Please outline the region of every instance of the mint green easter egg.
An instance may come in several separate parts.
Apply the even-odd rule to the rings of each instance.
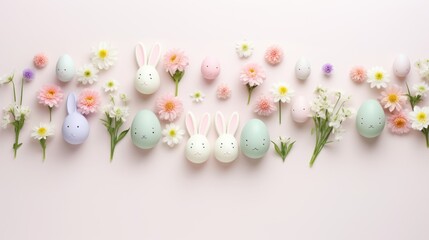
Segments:
[[[250,119],[245,125],[242,130],[240,140],[240,144],[242,153],[246,156],[250,158],[255,159],[262,158],[266,154],[269,149],[270,145],[270,139],[269,132],[267,127],[261,120],[257,119]]]
[[[145,149],[149,149],[154,147],[159,141],[161,137],[161,126],[159,120],[153,112],[149,110],[143,110],[138,112],[134,118],[131,127],[130,131],[133,144],[140,148]]]
[[[385,114],[383,109],[378,101],[371,99],[364,102],[360,107],[357,113],[356,118],[356,126],[358,131],[361,136],[368,138],[373,138],[379,136],[382,132],[384,128],[385,124]]]

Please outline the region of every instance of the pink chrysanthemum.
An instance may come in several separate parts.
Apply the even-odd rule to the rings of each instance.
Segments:
[[[165,69],[170,75],[174,75],[176,71],[180,71],[183,72],[188,65],[189,61],[187,56],[185,56],[184,51],[177,49],[173,49],[169,51],[164,55],[164,65]]]
[[[99,92],[94,90],[88,89],[84,89],[80,94],[78,100],[77,106],[79,112],[85,115],[96,112],[97,109],[100,103],[100,96]]]
[[[367,79],[367,73],[364,67],[358,66],[354,67],[353,67],[350,72],[350,76],[351,80],[357,83],[362,83],[366,81]]]
[[[217,89],[217,98],[225,100],[229,98],[231,95],[231,90],[229,86],[223,83],[224,84],[220,84]]]
[[[273,112],[277,110],[277,109],[271,96],[261,95],[258,99],[255,106],[254,112],[262,116],[268,116],[272,114]]]
[[[411,128],[410,124],[410,120],[408,119],[407,114],[402,111],[401,111],[389,116],[388,121],[388,128],[392,133],[400,135],[404,134],[409,132]]]
[[[396,111],[394,110],[400,111],[407,100],[407,98],[400,87],[396,85],[391,85],[384,89],[386,90],[381,92],[381,96],[379,99],[384,108],[389,110],[391,112]]]
[[[33,63],[36,68],[40,69],[45,67],[48,63],[48,58],[45,54],[41,53],[40,53],[36,55],[35,55],[33,59]]]
[[[245,65],[240,75],[240,79],[243,84],[243,85],[247,85],[251,87],[258,86],[263,83],[266,78],[265,72],[263,70],[258,64],[252,63],[248,63],[250,64]]]
[[[161,120],[165,120],[171,122],[175,120],[175,119],[179,117],[183,110],[183,106],[182,103],[178,97],[175,97],[169,94],[167,94],[158,99],[157,103],[156,104],[156,110]]]
[[[274,65],[278,64],[282,61],[283,57],[283,53],[282,49],[278,46],[277,45],[273,45],[269,47],[268,48],[265,53],[265,59],[269,64]]]
[[[49,107],[51,108],[56,107],[58,107],[58,105],[63,99],[64,94],[62,90],[59,86],[55,85],[45,85],[40,91],[38,96],[36,97],[39,99],[39,103]]]

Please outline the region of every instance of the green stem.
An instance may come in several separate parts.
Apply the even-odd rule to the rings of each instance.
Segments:
[[[12,80],[13,91],[14,103],[16,103],[16,89],[14,81]]]
[[[178,94],[179,80],[175,79],[174,82],[175,80],[175,95],[177,98]]]
[[[52,120],[52,107],[48,107],[49,109],[49,117],[51,123]]]
[[[281,123],[281,116],[282,118],[281,113],[281,107],[282,105],[280,100],[279,103],[279,126]]]
[[[24,80],[22,77],[21,82],[21,92],[20,101],[20,105],[22,105],[23,99],[23,94],[24,84]]]
[[[16,125],[15,127],[15,142],[13,146],[14,152],[14,159],[16,159],[17,153],[17,151],[19,147],[19,140],[20,130],[16,128],[18,127]]]
[[[252,86],[247,85],[248,91],[248,100],[247,105],[251,104],[250,103],[251,97],[253,91],[256,87],[257,86],[250,87]]]
[[[427,149],[428,147],[429,149],[429,129],[427,128],[426,128],[422,130],[422,132],[425,136]]]

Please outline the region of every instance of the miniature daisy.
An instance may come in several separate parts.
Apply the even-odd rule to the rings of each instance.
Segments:
[[[429,87],[426,83],[422,82],[423,83],[420,83],[413,85],[413,89],[416,93],[417,95],[425,97],[423,96],[425,96],[427,91],[429,91]]]
[[[188,58],[182,50],[178,49],[172,49],[167,52],[164,56],[164,67],[166,71],[167,72],[168,72],[171,78],[175,83],[175,96],[178,96],[178,93],[179,83],[183,77],[185,72],[186,67],[189,65],[189,60]]]
[[[250,102],[251,96],[254,89],[265,81],[266,77],[264,70],[257,64],[253,63],[250,63],[245,65],[240,74],[240,80],[242,84],[247,86],[248,90],[248,105]]]
[[[166,142],[169,147],[173,147],[181,142],[182,139],[185,132],[184,130],[183,130],[178,126],[173,123],[169,124],[167,124],[166,127],[162,132],[163,136],[164,136],[162,140],[165,144]]]
[[[254,46],[252,42],[245,40],[244,41],[238,42],[236,45],[236,51],[237,53],[240,58],[246,58],[251,56],[254,50]]]
[[[409,116],[412,124],[411,127],[416,130],[418,130],[420,131],[429,126],[429,107],[425,107],[421,108],[419,106],[415,106],[413,111],[409,113]]]
[[[97,75],[99,71],[97,68],[95,68],[93,64],[88,64],[84,66],[77,70],[77,81],[85,85],[88,84],[92,85],[94,83],[97,81],[98,75]]]
[[[41,69],[45,67],[48,63],[48,58],[45,54],[41,53],[40,53],[36,55],[35,55],[33,59],[33,63],[36,68]]]
[[[175,97],[171,95],[167,94],[158,99],[157,103],[156,104],[156,110],[161,120],[165,120],[171,122],[175,120],[175,119],[179,117],[183,110],[183,107],[182,103],[178,97]]]
[[[389,74],[382,68],[380,67],[374,67],[368,71],[368,77],[367,82],[370,83],[370,87],[372,88],[376,87],[378,89],[382,88],[386,88],[388,83],[390,82],[390,78]]]
[[[204,101],[205,95],[200,91],[198,90],[196,91],[192,94],[189,96],[192,98],[193,102],[198,103],[200,103]]]
[[[48,124],[40,123],[39,126],[34,127],[32,132],[31,135],[34,139],[38,140],[42,148],[43,156],[43,160],[45,160],[46,156],[46,147],[47,143],[46,142],[48,137],[54,135],[54,129],[52,125],[50,124]]]
[[[98,46],[97,47],[93,47],[92,54],[92,63],[99,69],[103,69],[107,70],[112,66],[113,66],[117,59],[117,50],[111,46],[111,44],[104,42],[100,42]]]
[[[400,111],[388,117],[388,128],[392,133],[400,135],[404,134],[409,132],[411,127],[410,126],[410,122],[407,116],[404,112]]]
[[[78,111],[83,114],[86,115],[96,112],[97,109],[100,103],[100,97],[99,92],[94,90],[88,89],[84,89],[80,94],[77,103]]]
[[[59,86],[55,85],[45,85],[40,91],[37,97],[39,99],[39,103],[48,107],[49,108],[50,122],[52,119],[52,110],[54,107],[58,107],[58,105],[62,102],[64,94],[63,91]]]
[[[273,100],[276,104],[278,101],[279,107],[279,124],[281,124],[281,104],[284,103],[288,103],[291,101],[291,97],[293,96],[294,91],[289,88],[286,83],[282,82],[280,82],[275,84],[274,84],[271,89],[271,92],[273,96]]]
[[[227,84],[223,83],[217,87],[216,95],[218,99],[226,100],[227,99],[231,96],[231,90],[229,86]]]
[[[379,100],[385,109],[387,109],[391,112],[396,111],[394,110],[400,111],[405,103],[406,103],[407,98],[400,87],[396,85],[392,85],[388,87],[387,86],[386,90],[381,92],[381,96]]]
[[[115,80],[111,79],[112,80],[108,80],[105,84],[104,87],[103,86],[105,92],[115,92],[117,90],[119,85]]]
[[[263,95],[259,97],[255,105],[255,107],[254,112],[261,116],[268,116],[272,114],[273,112],[277,110],[272,98],[268,96]]]
[[[282,61],[283,57],[283,53],[282,49],[278,46],[276,45],[272,45],[266,50],[265,55],[265,59],[269,64],[274,65],[278,64]]]

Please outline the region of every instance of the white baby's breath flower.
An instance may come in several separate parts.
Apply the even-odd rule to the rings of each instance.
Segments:
[[[195,103],[200,103],[204,101],[205,95],[200,91],[198,90],[196,91],[192,94],[190,96]]]
[[[55,135],[54,134],[54,129],[52,125],[50,124],[44,123],[40,123],[39,126],[34,127],[31,134],[32,137],[37,140],[46,139],[47,139],[47,137]]]
[[[282,82],[281,82],[274,84],[271,89],[271,94],[272,92],[274,102],[278,102],[280,101],[283,103],[289,103],[294,94],[294,91],[291,89],[289,87],[286,83]]]
[[[100,42],[98,46],[93,48],[92,53],[92,63],[99,69],[103,69],[107,70],[112,66],[113,66],[117,59],[117,50],[111,46],[111,44],[104,42]]]
[[[429,125],[429,107],[425,107],[421,108],[419,106],[415,106],[413,111],[410,112],[409,115],[412,125],[411,126],[413,129],[421,131],[423,128],[427,128]]]
[[[3,115],[1,124],[1,128],[5,129],[8,125],[9,124],[11,123],[11,117],[9,112],[3,112]]]
[[[170,147],[173,147],[181,142],[182,139],[185,132],[178,126],[173,123],[169,124],[167,124],[165,128],[162,132],[163,136],[164,136],[162,140],[165,143]]]
[[[77,73],[77,81],[85,85],[88,84],[92,85],[94,83],[97,81],[98,75],[97,75],[99,71],[97,68],[95,68],[93,64],[88,64],[78,69],[76,75]]]
[[[419,83],[412,86],[414,87],[412,87],[416,94],[417,95],[421,96],[425,96],[427,91],[429,90],[429,86],[426,83],[422,82],[423,83]]]
[[[379,67],[372,67],[368,72],[368,77],[367,82],[370,83],[370,87],[372,88],[376,87],[378,89],[382,88],[386,88],[388,83],[390,82],[390,77],[389,75],[383,68]]]
[[[128,103],[129,99],[130,98],[126,95],[128,94],[122,93],[120,94],[119,95],[120,100],[124,103]]]
[[[252,42],[245,40],[241,41],[236,44],[236,51],[239,57],[242,58],[246,58],[251,56],[254,50],[254,46]]]
[[[111,79],[112,80],[108,80],[103,87],[105,92],[115,92],[117,90],[119,85],[115,80]]]

